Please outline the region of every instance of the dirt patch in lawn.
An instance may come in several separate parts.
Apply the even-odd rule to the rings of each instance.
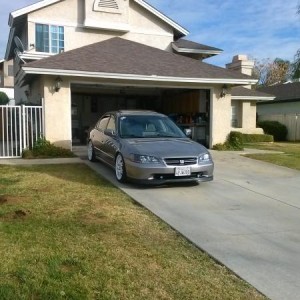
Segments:
[[[14,204],[23,202],[27,200],[27,198],[23,196],[19,196],[5,195],[0,195],[0,205],[9,204]]]

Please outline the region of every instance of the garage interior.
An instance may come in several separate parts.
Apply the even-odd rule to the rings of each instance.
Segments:
[[[71,88],[72,92],[71,96],[72,132],[72,145],[86,145],[87,141],[87,134],[90,127],[94,125],[101,115],[109,111],[123,109],[141,109],[152,110],[166,114],[181,128],[190,128],[192,131],[192,139],[208,147],[210,136],[210,89],[204,89],[199,90],[193,89],[155,88],[145,88],[126,86],[120,86],[72,84]]]

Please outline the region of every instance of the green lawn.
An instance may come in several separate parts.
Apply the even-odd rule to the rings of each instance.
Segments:
[[[300,143],[287,143],[289,142],[283,143],[276,142],[274,143],[264,143],[250,144],[246,144],[245,147],[252,148],[270,150],[274,150],[283,152],[285,153],[273,154],[250,154],[245,156],[255,159],[264,161],[291,168],[298,170],[300,170]]]
[[[130,198],[97,175],[83,164],[72,165],[49,165],[18,167],[0,165],[0,299],[99,299],[103,300],[126,299],[265,299],[263,296],[223,266],[218,264],[145,209],[134,203]]]

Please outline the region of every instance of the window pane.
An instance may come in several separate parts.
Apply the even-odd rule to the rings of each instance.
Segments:
[[[41,24],[36,24],[36,51],[42,52],[46,52],[57,53],[61,50],[64,50],[64,27],[51,25],[52,26]]]

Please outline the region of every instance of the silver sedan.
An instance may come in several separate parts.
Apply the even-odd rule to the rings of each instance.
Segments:
[[[121,182],[125,182],[128,180],[133,180],[144,183],[162,184],[168,182],[174,182],[195,181],[204,182],[213,180],[213,173],[214,165],[210,154],[204,146],[189,139],[175,123],[165,115],[151,111],[135,111],[123,110],[106,113],[99,120],[89,134],[88,143],[88,160],[93,161],[99,159],[114,168],[116,179]]]

